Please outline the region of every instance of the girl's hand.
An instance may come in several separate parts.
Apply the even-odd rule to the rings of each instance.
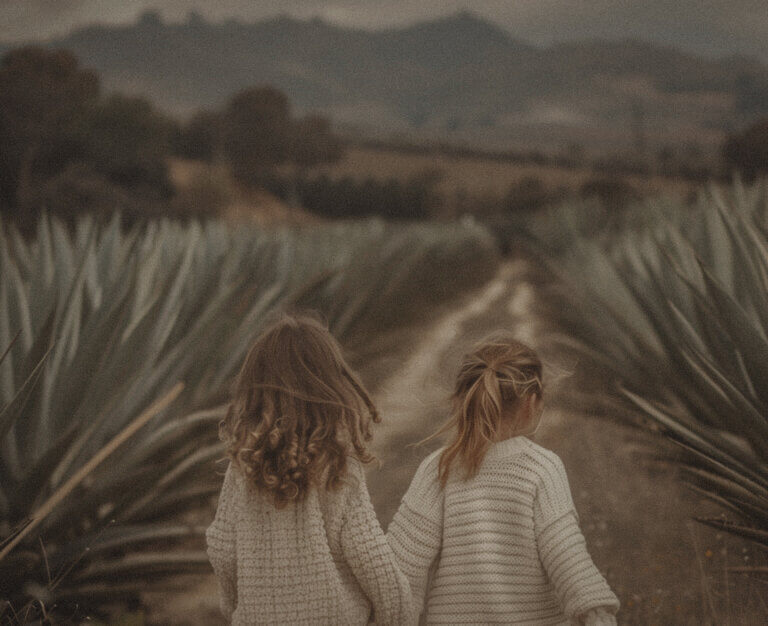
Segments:
[[[604,607],[597,607],[599,608],[592,609],[579,616],[579,620],[578,623],[585,626],[615,626],[617,623],[615,616],[610,610]]]

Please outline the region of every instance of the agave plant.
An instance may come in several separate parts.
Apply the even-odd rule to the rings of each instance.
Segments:
[[[5,620],[40,614],[83,615],[180,573],[207,569],[197,511],[206,505],[219,486],[212,462],[223,454],[215,436],[225,389],[268,310],[287,305],[320,308],[341,338],[359,337],[376,329],[372,322],[401,323],[428,276],[438,288],[438,295],[416,298],[424,306],[446,296],[439,287],[461,288],[489,273],[496,256],[486,233],[477,227],[394,227],[374,222],[295,229],[231,229],[220,223],[180,225],[162,221],[121,233],[118,217],[105,227],[85,218],[70,233],[61,223],[43,217],[33,242],[25,242],[12,227],[0,227],[0,349],[5,351],[0,366],[0,548],[19,542],[0,558],[0,614]],[[185,389],[118,448],[114,439],[181,381]]]
[[[737,184],[727,194],[714,188],[693,207],[679,207],[673,212],[652,209],[645,214],[645,222],[609,236],[571,237],[570,247],[552,265],[568,287],[553,310],[563,336],[612,379],[624,398],[685,451],[683,475],[693,486],[738,516],[738,520],[700,520],[768,546],[768,238],[766,227],[768,200],[765,187],[745,188]]]

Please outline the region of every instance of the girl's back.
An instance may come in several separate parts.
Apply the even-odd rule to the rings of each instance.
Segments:
[[[407,574],[419,611],[426,597],[426,619],[429,624],[566,624],[573,620],[590,624],[614,624],[618,601],[587,553],[562,462],[557,455],[528,440],[524,435],[534,432],[541,418],[542,365],[534,351],[507,335],[499,335],[483,343],[465,357],[455,387],[453,417],[440,432],[451,431],[454,436],[447,446],[430,455],[420,466],[387,533],[402,570]],[[435,567],[428,586],[428,572]]]
[[[350,458],[347,479],[339,490],[310,489],[304,499],[278,509],[267,494],[248,488],[239,471],[233,467],[227,469],[216,518],[207,531],[209,555],[216,571],[234,573],[222,586],[223,609],[235,624],[366,624],[373,606],[406,608],[400,599],[409,595],[403,579],[395,575],[383,580],[369,574],[378,565],[391,563],[391,551],[380,531],[365,485],[363,470],[359,461]],[[382,622],[388,622],[392,616],[382,615]]]
[[[389,530],[390,541],[406,572],[411,555],[440,553],[426,596],[427,621],[431,624],[464,623],[501,623],[558,624],[569,622],[568,615],[579,615],[596,606],[613,605],[616,599],[590,559],[584,559],[583,543],[562,462],[555,454],[523,437],[517,437],[491,445],[477,473],[467,480],[450,479],[443,490],[439,487],[438,472],[439,449],[423,462]],[[416,557],[410,563],[423,571]]]
[[[222,613],[235,624],[367,624],[372,613],[380,624],[398,625],[410,620],[412,608],[408,581],[399,569],[374,512],[365,483],[362,463],[373,459],[367,449],[372,423],[379,421],[374,405],[356,374],[346,365],[340,347],[323,324],[312,318],[286,315],[264,330],[249,351],[234,386],[232,400],[219,429],[230,460],[214,521],[207,531],[209,557],[219,581]]]

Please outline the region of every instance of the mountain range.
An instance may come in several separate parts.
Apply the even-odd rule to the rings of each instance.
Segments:
[[[515,39],[506,30],[469,12],[403,27],[375,31],[342,27],[317,19],[303,20],[282,16],[255,23],[235,21],[211,23],[192,13],[185,23],[164,23],[156,13],[147,12],[133,24],[122,26],[91,25],[44,44],[73,51],[84,65],[98,71],[107,88],[147,96],[164,109],[186,116],[199,109],[219,107],[236,91],[253,84],[271,84],[285,91],[298,109],[324,111],[337,122],[373,127],[431,129],[448,133],[474,129],[492,134],[498,129],[550,127],[580,129],[585,132],[647,128],[650,135],[721,133],[768,113],[768,66],[747,57],[704,58],[641,41],[584,41],[537,47]]]

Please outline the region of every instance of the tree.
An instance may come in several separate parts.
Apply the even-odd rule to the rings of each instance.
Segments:
[[[144,99],[116,95],[101,99],[97,75],[80,68],[77,59],[69,52],[28,47],[10,51],[0,63],[0,202],[24,231],[30,228],[37,212],[44,208],[69,215],[80,210],[109,210],[133,204],[147,210],[166,201],[171,194],[166,162],[173,123],[161,115]]]
[[[337,162],[341,157],[343,152],[340,140],[333,134],[329,120],[323,116],[313,114],[298,120],[293,124],[292,133],[292,140],[291,159],[300,171],[320,164]]]
[[[293,206],[299,204],[299,189],[306,177],[307,169],[320,164],[334,162],[339,160],[343,152],[341,144],[337,137],[333,135],[329,121],[322,116],[313,114],[295,121],[291,126],[291,138],[290,159],[294,166],[294,174],[287,198],[289,205]]]
[[[230,100],[224,112],[222,123],[222,144],[224,153],[231,165],[234,176],[239,180],[245,182],[253,182],[259,180],[267,170],[289,159],[291,146],[291,123],[289,106],[287,98],[282,92],[270,87],[253,87],[240,92]]]
[[[551,192],[539,177],[529,175],[522,178],[510,186],[504,201],[505,207],[511,211],[533,211],[541,208],[549,202],[552,198]]]
[[[170,151],[170,142],[173,126],[172,122],[154,110],[151,104],[142,98],[114,95],[95,105],[87,119],[84,131],[86,151],[83,159],[90,162],[95,171],[104,175],[113,183],[130,190],[134,194],[155,199],[166,199],[170,194],[166,158]]]
[[[187,123],[182,126],[179,133],[174,142],[174,151],[180,156],[191,159],[210,161],[217,157],[220,149],[221,140],[222,114],[210,111],[199,111]]]
[[[0,203],[7,208],[18,210],[23,207],[25,197],[29,195],[37,169],[48,175],[64,168],[72,155],[78,153],[77,129],[88,110],[99,98],[99,80],[94,73],[81,69],[77,60],[71,53],[60,50],[52,51],[37,47],[24,47],[7,52],[0,64]]]
[[[727,167],[731,170],[739,170],[748,181],[754,180],[757,176],[768,173],[768,118],[763,118],[740,133],[730,136],[726,141],[723,147],[723,157]]]
[[[638,198],[637,192],[630,182],[620,177],[597,176],[589,179],[582,183],[579,192],[581,197],[586,199],[590,198],[594,198],[598,200],[609,210],[616,211],[624,207],[630,202]]]

